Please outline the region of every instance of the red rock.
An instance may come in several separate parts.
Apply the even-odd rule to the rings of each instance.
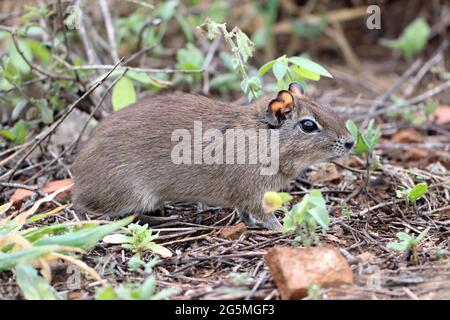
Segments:
[[[436,123],[439,124],[450,124],[450,106],[439,106],[433,114],[436,119]]]
[[[398,131],[391,137],[391,141],[399,143],[421,143],[423,140],[423,136],[416,129],[412,128],[408,128],[406,129],[402,129]]]
[[[73,184],[73,179],[64,179],[62,180],[57,180],[49,182],[43,189],[42,192],[49,194],[68,186]],[[34,192],[28,190],[22,189],[16,189],[13,195],[11,196],[10,201],[17,205],[25,201],[32,196]],[[56,196],[55,200],[60,200],[68,196],[72,191],[72,187],[70,187],[64,191],[60,193]]]
[[[233,226],[227,226],[220,230],[220,235],[222,238],[231,240],[238,239],[245,230],[247,229],[245,223],[242,222]]]
[[[275,283],[280,293],[282,299],[287,300],[303,298],[307,296],[308,286],[314,284],[318,285],[325,288],[339,286],[345,284],[352,284],[353,280],[353,274],[348,264],[345,259],[336,248],[328,247],[294,248],[278,246],[269,250],[265,256],[265,261],[269,268]]]

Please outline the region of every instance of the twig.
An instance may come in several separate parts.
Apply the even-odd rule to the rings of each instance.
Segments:
[[[89,89],[89,90],[73,103],[69,107],[66,113],[60,118],[51,125],[46,131],[39,135],[35,137],[36,142],[33,145],[28,151],[17,163],[10,173],[7,176],[9,182],[14,175],[14,174],[26,158],[46,139],[52,134],[61,123],[65,120],[81,101],[82,101],[105,81],[117,67],[121,62],[120,60],[101,80]],[[0,181],[2,177],[1,176]]]
[[[110,47],[110,52],[113,62],[116,63],[119,61],[119,57],[117,51],[117,46],[116,42],[114,26],[112,22],[111,15],[108,4],[106,0],[100,0],[100,7],[104,18],[106,31],[107,33],[108,38]]]
[[[131,71],[150,73],[201,73],[204,71],[203,69],[195,70],[171,69],[162,69],[148,68],[126,67],[119,67],[116,69],[121,70],[127,68]],[[84,66],[71,66],[67,68],[70,70],[102,70],[109,69],[113,67],[112,65],[88,65]]]

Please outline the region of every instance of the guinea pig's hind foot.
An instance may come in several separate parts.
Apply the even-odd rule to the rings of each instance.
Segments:
[[[274,214],[270,214],[268,215],[266,214],[260,217],[256,217],[252,215],[247,212],[241,211],[239,211],[239,213],[241,220],[245,223],[247,227],[253,227],[267,229],[277,231],[281,231],[284,229],[283,228]]]
[[[152,215],[152,213],[142,213],[137,217],[137,222],[142,225],[147,224],[151,226],[157,225],[179,219],[179,215],[163,216],[158,216]],[[155,211],[153,214],[156,213]]]

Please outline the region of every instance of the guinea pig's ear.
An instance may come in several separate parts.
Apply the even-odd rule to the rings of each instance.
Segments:
[[[270,101],[266,114],[266,121],[272,126],[276,127],[281,125],[284,120],[291,116],[294,106],[294,100],[292,95],[289,91],[283,90],[278,93],[278,94],[276,99]]]
[[[295,82],[292,82],[289,86],[288,88],[291,93],[299,96],[304,95],[304,90],[303,86],[299,83]]]

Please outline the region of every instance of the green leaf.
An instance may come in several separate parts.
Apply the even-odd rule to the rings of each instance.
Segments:
[[[109,235],[106,235],[103,239],[102,241],[106,243],[113,244],[133,243],[133,238],[125,235],[123,234],[113,234]]]
[[[346,123],[346,127],[347,129],[351,134],[354,140],[357,141],[358,138],[358,134],[359,130],[355,123],[351,120],[347,120]]]
[[[14,132],[4,129],[0,131],[0,135],[1,135],[8,139],[12,141],[16,140],[16,134]]]
[[[395,40],[391,40],[381,39],[380,42],[383,45],[391,48],[398,49],[402,53],[404,57],[410,60],[412,56],[420,52],[426,45],[428,41],[428,37],[430,32],[430,27],[424,20],[419,18],[415,20],[406,27],[403,31],[399,38]]]
[[[320,207],[316,207],[309,210],[309,212],[315,220],[322,228],[324,231],[328,230],[329,222],[329,215],[327,210],[325,209],[327,208]]]
[[[156,12],[156,16],[160,17],[162,20],[167,21],[173,17],[175,13],[176,8],[178,4],[178,0],[169,0],[162,4]]]
[[[139,288],[138,290],[140,298],[146,300],[151,298],[154,294],[156,290],[156,278],[153,276],[149,276]]]
[[[412,236],[404,232],[398,232],[396,235],[398,239],[405,241],[407,241],[407,242],[411,240]]]
[[[127,225],[133,221],[134,217],[131,216],[125,219],[112,223],[100,226],[96,226],[88,229],[84,229],[69,233],[50,237],[42,238],[33,243],[33,244],[37,246],[48,245],[60,245],[76,247],[82,248],[87,250],[95,246],[102,238],[108,234],[113,232]]]
[[[8,270],[12,268],[19,263],[30,263],[43,256],[50,253],[55,252],[57,248],[53,245],[45,245],[47,246],[29,247],[31,248],[22,249],[18,251],[5,253],[0,255],[0,270]]]
[[[325,68],[318,64],[308,59],[301,57],[291,57],[287,59],[292,63],[304,69],[309,71],[326,77],[333,78],[333,77]]]
[[[248,58],[252,56],[255,49],[254,50],[254,45],[252,41],[248,38],[246,34],[244,33],[239,29],[238,28],[235,32],[236,39],[239,50],[243,58],[243,61],[246,62],[248,61]]]
[[[11,64],[21,73],[24,74],[28,74],[31,70],[30,66],[25,61],[17,50],[12,40],[11,39],[9,46],[9,55],[11,60]],[[16,42],[18,42],[19,47],[24,55],[28,61],[31,61],[33,56],[31,51],[27,44],[27,42],[23,40],[20,39]]]
[[[271,69],[277,60],[276,59],[274,60],[269,61],[262,66],[259,70],[258,74],[260,75],[258,76],[263,76],[265,73]]]
[[[422,231],[417,237],[417,239],[416,237],[417,243],[418,243],[423,240],[427,233],[429,232],[430,228],[431,227],[428,227]]]
[[[164,258],[170,257],[172,256],[172,252],[168,249],[163,246],[157,244],[153,242],[151,242],[146,245],[146,249],[150,250],[155,253],[159,255]]]
[[[112,91],[112,102],[113,110],[117,111],[133,104],[136,102],[136,92],[135,87],[132,81],[128,77],[124,77],[117,82]]]
[[[392,250],[403,251],[407,249],[409,245],[403,242],[399,243],[393,242],[391,242],[387,244],[387,248]]]
[[[116,293],[112,286],[106,286],[96,290],[96,300],[117,300],[118,298]]]
[[[421,197],[428,191],[428,185],[424,182],[423,182],[416,185],[410,190],[407,192],[408,198],[409,201],[413,203],[415,202]]]
[[[298,66],[293,66],[292,69],[296,76],[302,78],[311,80],[316,81],[320,80],[320,74],[313,72]]]
[[[29,39],[27,42],[28,46],[35,57],[40,60],[48,64],[51,60],[51,54],[49,49],[45,47],[42,43],[35,40]]]
[[[27,300],[57,300],[58,298],[56,292],[47,282],[44,278],[38,275],[37,270],[30,265],[26,264],[19,264],[15,267],[15,271],[17,283],[24,295]]]
[[[47,125],[52,124],[54,119],[53,114],[53,110],[48,107],[48,103],[47,100],[43,99],[39,99],[36,103],[36,107],[40,114],[42,122]]]
[[[278,194],[280,197],[282,201],[282,203],[285,203],[291,201],[293,198],[293,196],[288,193],[284,192],[278,192]]]
[[[288,69],[288,65],[286,60],[283,58],[284,59],[278,58],[280,59],[277,59],[273,66],[272,70],[278,82],[282,81]]]

